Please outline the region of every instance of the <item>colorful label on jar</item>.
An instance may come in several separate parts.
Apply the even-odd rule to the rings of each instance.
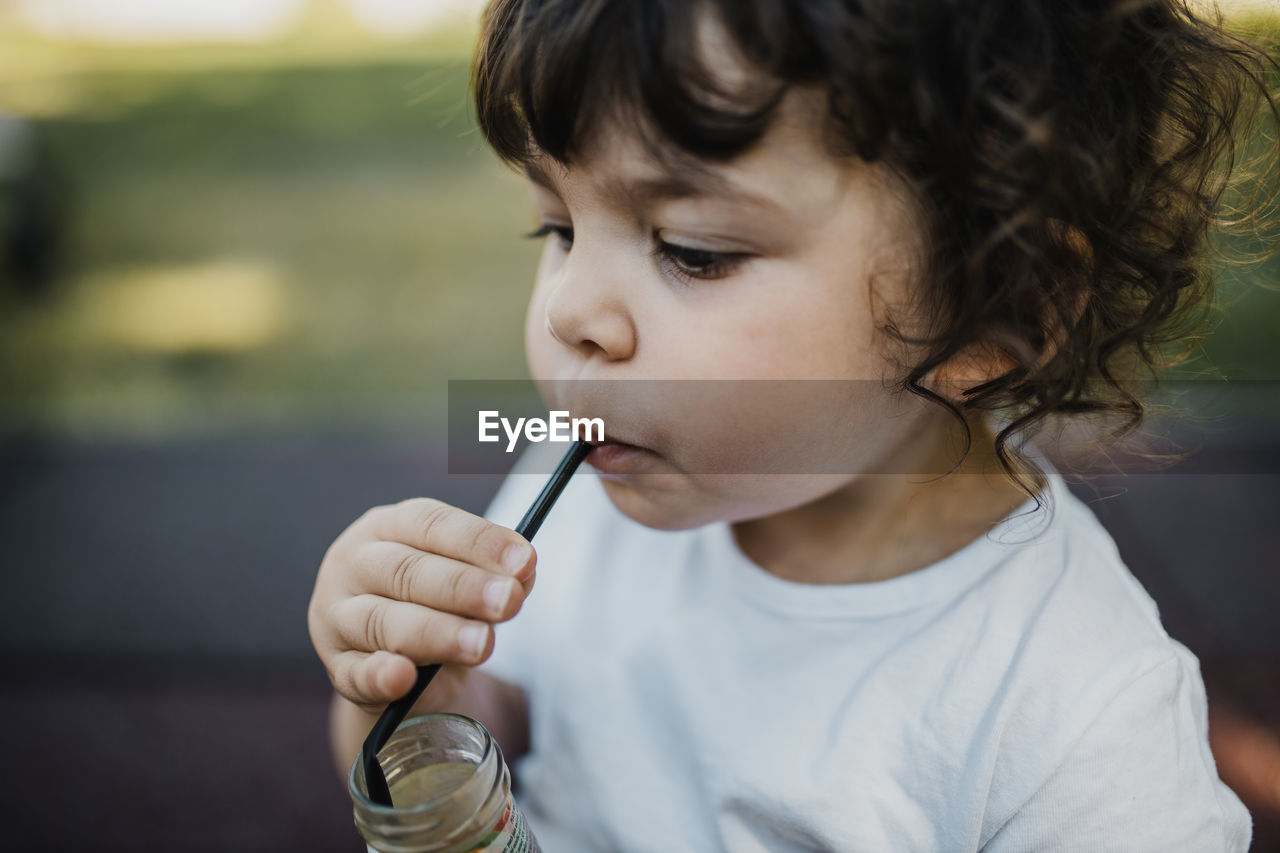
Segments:
[[[528,827],[523,815],[509,796],[503,814],[490,833],[480,844],[467,853],[539,853],[540,848]]]

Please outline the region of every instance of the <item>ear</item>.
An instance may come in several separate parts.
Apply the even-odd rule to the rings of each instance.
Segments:
[[[966,392],[1000,378],[1015,370],[1036,372],[1052,361],[1067,341],[1069,332],[1056,310],[1046,309],[1044,327],[1045,337],[1038,350],[1032,350],[1026,342],[1015,337],[994,332],[995,340],[976,341],[967,345],[945,362],[929,372],[922,382],[926,387],[960,407],[966,402]],[[1087,304],[1087,294],[1081,292],[1071,310],[1071,323],[1078,322]]]
[[[949,360],[930,371],[922,382],[926,387],[958,406],[965,402],[964,392],[995,380],[1018,368],[1035,371],[1049,363],[1068,340],[1069,328],[1079,323],[1089,303],[1088,277],[1073,283],[1075,292],[1071,306],[1056,309],[1046,304],[1041,311],[1044,342],[1038,353],[1029,351],[1026,343],[1017,337],[994,332],[996,339],[970,343]],[[1058,219],[1048,219],[1048,226],[1057,241],[1067,252],[1069,260],[1061,275],[1086,276],[1094,261],[1092,246],[1081,231]]]
[[[963,407],[966,391],[995,380],[1020,366],[1020,361],[1010,351],[988,342],[976,342],[969,345],[927,374],[922,383],[925,387],[959,407]]]

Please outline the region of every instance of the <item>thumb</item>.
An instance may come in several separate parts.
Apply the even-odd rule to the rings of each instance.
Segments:
[[[405,695],[416,681],[417,669],[413,662],[407,657],[384,650],[379,650],[370,655],[359,666],[359,671],[356,678],[357,689],[367,702],[384,705]]]

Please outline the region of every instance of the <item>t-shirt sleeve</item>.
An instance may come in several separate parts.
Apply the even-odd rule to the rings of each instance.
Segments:
[[[1251,817],[1234,793],[1219,780],[1207,739],[1207,704],[1196,658],[1184,648],[1176,645],[1174,654],[1125,687],[1099,712],[1054,771],[982,849],[988,853],[1011,853],[1025,851],[1122,851],[1126,853],[1246,853],[1251,839]]]

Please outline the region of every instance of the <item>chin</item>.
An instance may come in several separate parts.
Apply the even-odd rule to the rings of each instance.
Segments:
[[[601,476],[601,482],[610,500],[621,513],[637,523],[657,530],[672,531],[691,529],[722,520],[726,517],[715,512],[713,508],[691,500],[688,495],[667,487],[665,480],[678,475],[648,475],[626,482]]]

